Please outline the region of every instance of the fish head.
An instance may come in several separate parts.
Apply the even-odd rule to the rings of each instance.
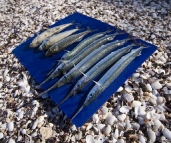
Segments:
[[[71,78],[71,76],[65,75],[59,80],[58,85],[58,87],[60,87],[70,82]]]
[[[98,94],[98,90],[93,90],[90,92],[89,93],[85,101],[85,104],[86,106],[95,99]]]

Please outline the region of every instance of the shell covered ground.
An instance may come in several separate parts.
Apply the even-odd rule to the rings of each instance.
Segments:
[[[59,143],[97,143],[146,143],[144,142],[154,143],[161,142],[166,143],[171,142],[171,73],[170,69],[171,65],[171,9],[171,4],[169,0],[103,0],[31,0],[33,1],[25,0],[8,0],[0,2],[1,6],[0,11],[0,85],[0,142],[5,143],[13,143],[17,142],[24,143],[40,142]],[[24,67],[12,53],[13,49],[35,34],[45,29],[59,20],[75,12],[76,11],[123,29],[134,36],[147,41],[159,47],[157,51],[133,74],[103,106],[84,126],[78,128],[70,122],[60,109],[55,108],[55,103],[46,95],[39,99],[33,98],[42,91],[35,89],[37,83]]]

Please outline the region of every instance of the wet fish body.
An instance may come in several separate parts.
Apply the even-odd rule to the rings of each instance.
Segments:
[[[83,73],[89,68],[93,65],[99,60],[116,48],[119,46],[124,44],[125,42],[125,40],[121,41],[123,42],[117,41],[115,41],[102,46],[91,53],[87,56],[74,67],[65,75],[51,87],[47,90],[42,93],[45,93],[57,87],[60,87],[70,82],[77,77]]]
[[[89,54],[95,50],[96,49],[100,47],[106,43],[114,39],[114,37],[118,35],[119,34],[117,31],[116,33],[108,35],[105,36],[95,41],[91,44],[89,45],[81,51],[75,56],[67,62],[65,63],[64,61],[63,66],[60,67],[62,68],[57,67],[57,69],[51,74],[53,74],[52,78],[55,78],[61,75],[61,73],[65,74],[68,71],[82,60]]]
[[[43,41],[41,45],[39,46],[39,50],[47,50],[48,49],[53,45],[59,41],[67,37],[68,36],[69,36],[74,33],[78,31],[80,29],[76,28],[78,29],[74,29],[66,31],[63,32],[55,35]]]
[[[44,40],[53,35],[60,32],[66,28],[74,24],[74,22],[69,23],[58,26],[56,26],[52,28],[47,29],[47,30],[40,34],[36,37],[34,38],[29,47],[31,48],[35,48],[39,46]]]
[[[87,106],[97,98],[111,83],[117,78],[130,63],[141,53],[142,49],[144,49],[144,47],[140,47],[140,48],[133,50],[131,52],[124,56],[111,67],[101,78],[90,91],[87,96],[82,106],[74,115],[71,120],[77,116],[85,106]]]
[[[67,47],[73,44],[74,43],[75,43],[79,41],[86,35],[92,32],[97,31],[95,30],[90,30],[88,27],[87,31],[86,31],[76,34],[66,37],[66,38],[61,40],[49,48],[45,55],[47,56],[51,56],[63,50]]]
[[[65,97],[62,102],[58,104],[58,106],[60,105],[70,97],[73,95],[74,95],[79,91],[83,89],[87,84],[102,72],[113,64],[121,57],[126,53],[130,51],[129,50],[133,47],[129,45],[129,46],[122,48],[110,53],[107,57],[104,58],[100,61],[88,71],[86,72],[82,78],[78,80],[74,87],[69,94]]]

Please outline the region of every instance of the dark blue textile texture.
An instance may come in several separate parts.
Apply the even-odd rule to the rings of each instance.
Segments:
[[[137,68],[141,66],[157,48],[157,47],[142,40],[138,38],[137,42],[141,42],[151,47],[142,50],[141,55],[136,58],[117,78],[99,97],[88,106],[83,109],[72,121],[76,126],[80,126],[84,125],[86,121],[91,118],[94,113],[113,95],[117,90],[137,69]],[[35,78],[38,83],[40,83],[46,78],[46,74],[51,70],[56,63],[66,51],[61,52],[52,57],[45,57],[45,51],[39,51],[38,48],[33,49],[28,46],[36,35],[14,49],[13,52],[19,60],[27,69],[31,75]],[[81,23],[81,26],[85,31],[88,25],[92,29],[97,29],[99,30],[94,32],[89,34],[82,39],[84,39],[96,33],[105,31],[109,28],[114,30],[110,33],[114,33],[116,31],[116,27],[112,26],[108,24],[92,18],[76,12],[73,14],[59,21],[50,27],[52,27],[63,24],[72,22],[74,19],[76,23]],[[87,93],[92,87],[95,83],[91,83],[78,94],[72,97],[60,106],[60,108],[70,119],[75,112],[80,108],[83,103],[86,97]],[[76,80],[69,84],[68,84],[60,88],[53,90],[49,93],[50,97],[58,104],[67,95],[74,85]],[[44,90],[52,86],[59,78],[51,81],[42,86]],[[118,36],[113,40],[119,39],[123,39],[127,38],[130,34],[123,34]],[[79,42],[67,48],[66,50],[70,50],[74,48]],[[75,28],[76,24],[65,29],[64,31]],[[119,48],[130,44],[134,41],[130,41]],[[137,48],[140,46],[136,46],[133,48]],[[98,80],[100,76],[95,79]],[[78,33],[82,31],[76,32]]]

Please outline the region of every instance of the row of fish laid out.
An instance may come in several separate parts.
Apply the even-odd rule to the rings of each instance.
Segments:
[[[84,107],[88,105],[92,102],[109,86],[136,57],[140,54],[142,50],[146,46],[140,46],[139,48],[135,49],[130,52],[133,46],[138,46],[133,43],[130,45],[117,49],[119,46],[123,46],[125,44],[130,40],[134,40],[130,37],[126,39],[113,41],[116,36],[122,34],[126,34],[117,31],[114,33],[107,35],[106,34],[112,30],[108,30],[104,32],[97,33],[87,38],[81,42],[72,50],[63,55],[54,69],[50,72],[48,76],[38,87],[41,87],[42,85],[50,80],[60,76],[62,76],[54,85],[45,91],[39,94],[39,97],[48,92],[54,89],[62,86],[69,83],[79,76],[83,75],[77,82],[74,87],[71,91],[63,100],[58,106],[62,104],[65,101],[72,96],[76,94],[92,81],[95,82],[94,87],[90,90],[84,103],[82,107],[78,111],[72,118],[73,119]],[[64,49],[75,42],[72,41],[76,41],[81,37],[93,31],[88,29],[87,31],[67,37],[59,41],[55,44],[50,47],[46,54],[47,55],[52,55],[59,51]],[[48,29],[50,32],[46,31],[42,33],[44,36],[39,35],[40,39],[36,37],[30,45],[34,45],[34,41],[38,41],[41,49],[49,46],[43,46],[43,42],[44,43],[50,39],[56,39],[53,37],[57,35],[55,35],[43,41],[41,37],[47,37],[47,35],[52,36],[48,33],[54,32],[55,26],[53,30]],[[99,81],[92,80],[108,68],[108,71],[103,75]],[[45,45],[51,45],[51,41],[50,43]],[[56,46],[58,48],[52,48]],[[60,31],[58,28],[58,32]],[[67,39],[67,41],[64,40]]]

